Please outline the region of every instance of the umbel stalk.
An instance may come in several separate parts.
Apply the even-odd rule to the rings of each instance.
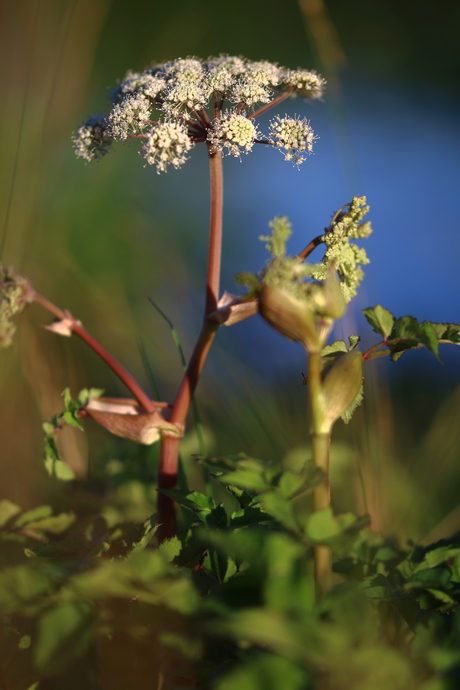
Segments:
[[[202,327],[171,412],[170,421],[180,427],[184,427],[187,414],[203,367],[219,325],[208,318],[218,307],[222,238],[223,197],[223,176],[222,155],[220,151],[214,151],[208,146],[210,170],[210,224],[205,309]],[[174,501],[160,490],[164,489],[169,490],[175,488],[177,479],[180,437],[165,432],[161,439],[160,462],[158,478],[158,522],[160,526],[157,534],[160,542],[175,535],[176,531],[176,513]]]

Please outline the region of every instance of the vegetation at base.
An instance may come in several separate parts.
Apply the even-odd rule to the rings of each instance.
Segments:
[[[208,466],[219,502],[197,491],[179,490],[170,493],[182,508],[177,536],[157,546],[155,515],[143,522],[110,522],[95,512],[88,514],[87,499],[72,495],[72,512],[55,515],[49,505],[25,512],[9,501],[0,502],[0,529],[2,564],[0,575],[0,610],[2,615],[1,674],[3,686],[11,690],[54,687],[121,688],[151,689],[153,680],[162,675],[165,689],[193,687],[226,690],[334,688],[425,690],[456,688],[460,679],[460,620],[457,613],[460,600],[460,535],[425,546],[400,544],[368,530],[367,519],[350,513],[334,515],[331,509],[313,513],[304,509],[321,477],[308,460],[293,469],[241,455],[198,459]],[[327,543],[333,552],[334,587],[317,602],[312,572],[314,546]]]

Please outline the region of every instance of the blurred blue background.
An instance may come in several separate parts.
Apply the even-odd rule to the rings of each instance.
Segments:
[[[283,112],[307,116],[318,137],[314,154],[298,169],[285,162],[279,152],[261,146],[240,160],[225,159],[225,230],[222,288],[235,292],[234,273],[244,270],[257,271],[268,258],[259,238],[274,215],[288,215],[295,229],[289,248],[296,253],[328,225],[332,213],[355,195],[367,195],[374,234],[364,243],[370,259],[363,288],[335,332],[336,338],[362,332],[365,347],[376,341],[360,315],[360,309],[380,302],[397,315],[410,314],[421,320],[460,322],[458,186],[460,56],[455,48],[460,27],[460,6],[450,1],[412,3],[407,0],[266,0],[236,0],[228,5],[180,0],[169,5],[138,0],[30,0],[25,3],[1,3],[1,59],[4,95],[1,119],[0,201],[2,210],[3,260],[29,275],[36,289],[81,318],[86,327],[148,386],[139,344],[144,346],[163,398],[172,401],[181,375],[179,359],[167,327],[147,301],[151,296],[176,325],[186,354],[190,352],[200,324],[208,226],[208,175],[205,148],[196,147],[184,168],[160,176],[144,166],[134,143],[118,148],[99,163],[87,167],[74,158],[69,137],[89,115],[106,110],[108,94],[128,69],[142,70],[151,63],[192,55],[234,54],[319,70],[329,82],[323,103],[305,104],[299,98],[281,106]],[[349,427],[337,426],[336,459],[339,507],[371,510],[375,529],[405,526],[421,537],[455,509],[460,479],[460,438],[457,424],[460,377],[460,350],[443,347],[444,366],[425,352],[409,353],[396,365],[380,361],[366,373],[367,402]],[[301,348],[284,340],[257,318],[220,331],[199,389],[198,400],[213,451],[251,453],[278,459],[293,451],[305,452],[308,436],[302,375],[306,363]],[[33,504],[42,489],[41,422],[60,410],[63,387],[103,386],[111,395],[126,395],[122,387],[76,339],[60,339],[38,327],[49,319],[36,305],[21,319],[14,348],[2,353],[0,365],[4,492],[11,499]],[[89,426],[89,437],[71,432],[62,438],[63,454],[81,474],[105,460],[135,452]]]

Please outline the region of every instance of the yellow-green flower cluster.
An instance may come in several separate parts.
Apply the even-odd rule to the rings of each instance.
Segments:
[[[366,238],[371,234],[372,230],[370,222],[362,222],[363,217],[368,213],[370,207],[366,205],[366,197],[354,197],[351,204],[347,205],[347,210],[338,214],[332,222],[326,232],[321,238],[327,248],[321,264],[315,266],[311,276],[318,280],[324,280],[331,267],[335,268],[339,275],[341,288],[346,302],[350,301],[356,294],[364,275],[361,265],[369,263],[366,251],[350,241],[351,239]]]

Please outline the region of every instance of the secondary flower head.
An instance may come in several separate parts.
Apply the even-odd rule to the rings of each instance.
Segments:
[[[258,134],[257,129],[253,122],[243,115],[231,112],[214,121],[213,126],[208,132],[207,140],[212,144],[214,150],[222,150],[227,149],[229,154],[238,157],[243,150],[247,153],[252,149]]]
[[[277,118],[272,122],[269,137],[263,137],[254,122],[256,117],[283,100],[298,93],[309,99],[319,98],[322,94],[325,82],[318,74],[305,70],[289,70],[267,61],[252,61],[242,57],[221,55],[203,60],[191,57],[153,66],[141,73],[129,72],[112,94],[113,105],[110,114],[91,118],[73,136],[76,154],[88,161],[103,157],[113,142],[134,138],[144,140],[141,152],[147,163],[155,165],[158,172],[165,172],[170,165],[178,168],[186,161],[188,152],[196,143],[206,142],[211,153],[218,151],[236,156],[249,152],[255,143],[261,143],[283,149],[287,160],[294,160],[297,164],[303,161],[306,153],[311,153],[314,135],[306,119]]]
[[[312,153],[315,136],[311,127],[307,119],[290,118],[286,116],[283,118],[276,116],[270,124],[270,140],[274,147],[284,150],[284,160],[289,161],[294,160],[297,165],[305,160],[305,154]]]
[[[193,147],[193,143],[188,136],[186,127],[180,124],[172,122],[162,122],[157,125],[149,134],[146,138],[143,146],[142,153],[148,163],[156,165],[158,173],[164,172],[170,164],[176,168],[180,167],[187,159],[187,153]]]

